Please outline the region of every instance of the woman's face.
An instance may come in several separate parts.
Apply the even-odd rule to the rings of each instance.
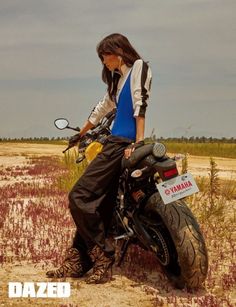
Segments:
[[[103,57],[103,63],[110,71],[114,71],[116,69],[120,69],[121,61],[121,57],[114,54],[105,54],[101,57]]]

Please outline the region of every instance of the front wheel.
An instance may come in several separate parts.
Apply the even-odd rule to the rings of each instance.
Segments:
[[[194,216],[183,200],[176,201],[169,204],[165,205],[160,197],[159,193],[155,193],[148,200],[144,210],[144,218],[151,223],[151,227],[146,224],[146,229],[153,239],[152,233],[155,225],[155,229],[161,234],[165,241],[165,246],[169,249],[165,253],[169,263],[161,263],[169,279],[174,283],[176,287],[181,288],[185,287],[190,288],[199,288],[206,278],[208,269],[208,258],[206,246],[199,226]]]

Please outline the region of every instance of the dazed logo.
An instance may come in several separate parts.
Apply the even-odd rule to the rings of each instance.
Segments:
[[[8,285],[8,294],[9,298],[29,297],[34,298],[61,298],[70,297],[71,291],[69,282],[39,282],[33,283],[35,282],[9,282]]]

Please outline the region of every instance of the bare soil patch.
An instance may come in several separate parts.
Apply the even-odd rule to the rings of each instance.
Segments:
[[[236,159],[218,158],[214,158],[214,159],[217,165],[217,167],[219,171],[219,177],[223,179],[236,179]],[[198,176],[208,176],[209,162],[209,157],[199,156],[189,156],[189,170],[193,175]]]

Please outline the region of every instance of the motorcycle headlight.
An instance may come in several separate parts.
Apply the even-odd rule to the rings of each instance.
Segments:
[[[153,155],[157,158],[162,158],[166,153],[166,146],[164,144],[160,143],[155,143],[153,146]]]

